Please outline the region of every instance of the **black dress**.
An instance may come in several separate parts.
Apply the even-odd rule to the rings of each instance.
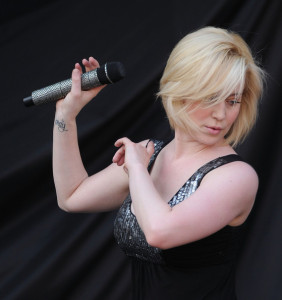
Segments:
[[[237,251],[243,225],[235,227],[227,226],[215,233],[203,239],[181,246],[165,250],[153,247],[148,244],[135,216],[131,211],[131,197],[128,195],[117,215],[114,225],[114,234],[118,244],[126,254],[132,260],[132,299],[137,300],[150,300],[154,299],[167,300],[198,300],[202,299],[215,300],[232,300],[236,299],[235,287],[235,263]],[[242,160],[239,156],[233,154],[214,159],[201,167],[190,177],[182,187],[168,203],[172,207],[183,201],[188,197],[197,189],[205,175],[212,170],[225,164],[234,161]],[[154,141],[155,147],[155,151],[150,162],[149,167],[149,171],[158,154],[164,146],[165,142]]]

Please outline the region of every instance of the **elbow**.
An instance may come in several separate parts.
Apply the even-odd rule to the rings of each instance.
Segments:
[[[58,207],[62,210],[66,212],[71,212],[67,206],[64,202],[58,200],[57,203],[58,203]]]
[[[78,210],[78,205],[77,205],[79,202],[77,198],[78,197],[75,197],[74,193],[70,194],[64,193],[59,192],[61,191],[56,190],[57,202],[58,207],[62,210],[68,213],[77,212]]]
[[[166,236],[162,230],[158,228],[153,228],[155,229],[148,230],[145,234],[146,240],[149,245],[153,247],[158,248],[162,250],[168,249],[168,240]]]
[[[69,201],[70,200],[66,199],[57,198],[57,203],[59,208],[64,211],[68,213],[73,212],[74,212],[74,208],[73,208],[69,205]]]

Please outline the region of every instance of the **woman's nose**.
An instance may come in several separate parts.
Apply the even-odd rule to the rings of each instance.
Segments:
[[[212,107],[213,111],[212,112],[212,116],[217,119],[220,120],[224,119],[226,115],[226,106],[224,101],[222,102],[221,102],[217,104]]]

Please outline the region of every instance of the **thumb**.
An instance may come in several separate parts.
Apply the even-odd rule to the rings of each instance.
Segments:
[[[80,95],[81,91],[81,74],[79,70],[75,68],[74,70],[73,68],[72,75],[72,85],[71,90],[72,94],[74,94],[76,96]]]

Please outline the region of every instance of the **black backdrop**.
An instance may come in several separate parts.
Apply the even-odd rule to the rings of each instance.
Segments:
[[[112,234],[115,212],[98,214],[67,214],[57,207],[51,167],[52,149],[52,128],[55,108],[53,104],[29,108],[23,107],[22,98],[30,95],[31,91],[70,77],[74,63],[93,54],[102,64],[108,61],[122,61],[126,67],[127,75],[125,79],[103,90],[101,94],[82,111],[78,118],[79,138],[83,159],[90,174],[109,164],[114,151],[113,143],[118,137],[128,136],[135,141],[150,137],[167,138],[171,135],[163,110],[155,95],[163,68],[170,52],[178,40],[192,30],[208,25],[230,28],[240,33],[247,41],[257,57],[269,74],[267,88],[260,105],[260,113],[256,127],[246,141],[238,148],[238,152],[254,166],[260,176],[260,187],[254,209],[248,220],[249,225],[240,256],[237,283],[239,299],[275,300],[282,298],[282,258],[281,149],[281,90],[282,61],[281,57],[282,41],[282,2],[278,0],[239,0],[159,1],[95,1],[91,0],[31,1],[7,1],[1,1],[0,36],[1,109],[0,138],[1,160],[0,180],[1,184],[0,271],[0,299],[65,299],[78,300],[99,299],[106,300],[129,299],[130,287],[130,271],[127,260],[115,244]]]

